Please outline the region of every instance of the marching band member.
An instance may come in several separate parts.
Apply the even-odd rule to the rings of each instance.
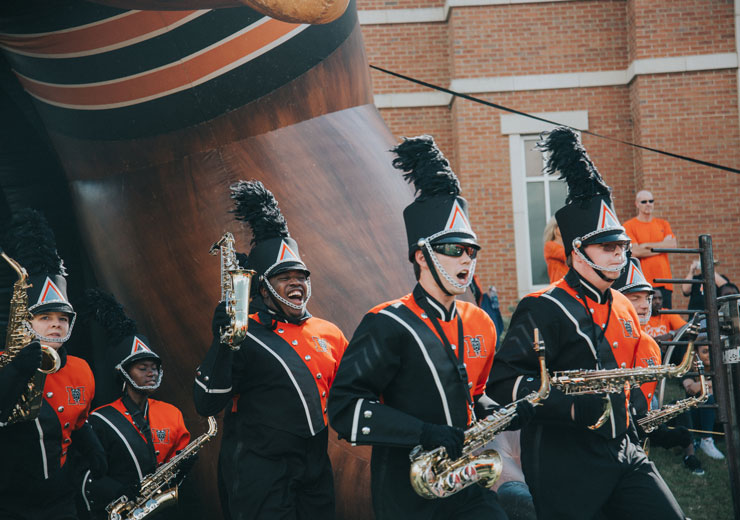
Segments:
[[[37,341],[24,348],[0,373],[1,388],[13,388],[12,395],[6,394],[0,405],[0,457],[2,468],[0,472],[0,519],[67,520],[77,518],[72,481],[73,473],[70,448],[77,450],[87,461],[93,474],[100,475],[106,471],[105,457],[101,446],[90,425],[86,422],[95,388],[92,372],[85,360],[68,354],[64,345],[71,335],[76,315],[68,299],[63,263],[57,254],[54,236],[44,217],[31,209],[19,211],[15,216],[1,244],[8,255],[28,270],[30,286],[27,290],[31,327]],[[24,422],[9,422],[9,416],[22,390],[41,364],[41,345],[51,348],[59,355],[61,366],[59,370],[46,376],[43,386],[43,400],[38,418]]]
[[[168,403],[151,398],[161,384],[163,374],[160,357],[150,348],[148,338],[136,332],[136,323],[126,316],[124,310],[112,295],[93,289],[86,292],[82,316],[93,318],[103,326],[112,345],[109,355],[115,363],[115,373],[122,381],[122,396],[112,403],[99,407],[91,413],[89,421],[101,442],[106,454],[108,470],[104,476],[94,476],[89,470],[83,474],[81,490],[85,505],[93,518],[108,518],[104,507],[123,495],[132,500],[137,496],[142,479],[156,470],[157,466],[168,461],[188,445],[190,437],[179,409]],[[179,468],[178,483],[196,461],[192,458],[184,460]]]
[[[500,348],[489,382],[490,395],[501,402],[514,401],[539,387],[537,359],[531,348],[534,327],[538,328],[546,346],[547,366],[551,370],[631,368],[647,336],[641,329],[638,316],[627,297],[610,288],[626,264],[629,240],[612,207],[610,192],[574,132],[566,128],[558,128],[549,133],[542,147],[549,155],[547,169],[549,173],[559,172],[569,187],[566,205],[555,213],[571,269],[563,279],[521,300],[512,318],[508,332]],[[626,393],[608,394],[612,410],[609,420],[597,429],[592,429],[604,410],[605,394],[572,396],[553,388],[548,399],[537,407],[533,421],[521,429],[522,466],[534,500],[538,519],[593,519],[601,513],[611,519],[676,519],[685,518],[678,504],[655,467],[629,433],[631,427]]]
[[[373,508],[377,519],[480,518],[506,518],[494,492],[474,485],[448,497],[429,500],[418,495],[411,486],[409,453],[417,444],[428,450],[442,446],[453,460],[459,458],[463,450],[464,430],[471,422],[473,407],[480,416],[492,403],[484,395],[485,384],[493,361],[496,339],[494,324],[485,312],[474,304],[455,301],[472,283],[476,258],[480,247],[468,220],[467,203],[460,195],[460,187],[456,176],[429,135],[403,140],[393,151],[397,156],[393,163],[416,188],[419,196],[403,211],[409,247],[408,255],[418,281],[412,292],[399,299],[380,304],[367,313],[354,334],[341,365],[329,399],[330,422],[341,437],[353,444],[372,445],[371,474]]]
[[[327,452],[328,440],[326,400],[348,340],[333,323],[312,316],[306,308],[311,292],[308,269],[300,257],[297,243],[289,234],[287,224],[272,194],[258,181],[241,181],[231,187],[237,218],[247,222],[252,231],[252,247],[245,266],[256,272],[252,283],[251,314],[246,338],[236,352],[222,342],[220,330],[231,322],[223,302],[217,306],[213,319],[213,343],[197,373],[194,388],[195,409],[203,416],[215,415],[227,405],[219,464],[222,505],[231,520],[258,519],[333,519],[335,512],[333,473]]]

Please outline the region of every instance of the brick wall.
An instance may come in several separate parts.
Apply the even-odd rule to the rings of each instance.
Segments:
[[[370,62],[447,88],[453,80],[614,71],[625,74],[633,60],[735,54],[735,32],[732,0],[577,0],[569,1],[451,7],[447,20],[362,26]],[[735,167],[740,167],[737,70],[726,64],[701,66],[708,70],[665,70],[665,60],[654,70],[641,70],[628,81],[578,88],[550,88],[468,93],[474,96],[526,112],[588,111],[589,130],[615,138]],[[464,195],[471,204],[471,218],[484,246],[477,268],[482,284],[498,286],[504,312],[518,300],[508,136],[501,134],[500,111],[458,98],[446,106],[381,107],[381,113],[395,135],[433,134],[461,179]],[[740,176],[585,135],[582,140],[597,167],[613,190],[617,213],[623,222],[635,215],[634,196],[639,189],[650,189],[656,197],[656,215],[670,221],[681,246],[694,247],[699,233],[711,233],[716,256],[722,260],[719,271],[740,282],[740,262],[734,230],[740,221]],[[377,94],[430,92],[424,88],[373,72],[373,88]],[[358,0],[358,10],[441,7],[443,2],[414,0],[393,2]],[[673,255],[674,276],[684,276],[690,257]],[[676,306],[685,305],[685,299],[675,294]]]

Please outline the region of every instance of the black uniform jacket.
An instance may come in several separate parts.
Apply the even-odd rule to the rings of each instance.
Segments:
[[[603,294],[571,269],[565,277],[546,288],[521,299],[513,316],[506,336],[500,346],[488,385],[489,396],[501,403],[507,403],[525,396],[538,388],[540,383],[538,359],[533,347],[533,329],[537,327],[545,343],[547,368],[551,372],[561,370],[631,368],[642,364],[640,353],[653,349],[649,336],[641,330],[638,317],[630,301],[618,291],[609,289]],[[628,396],[623,393],[611,394],[612,413],[609,421],[596,432],[606,438],[616,438],[625,432],[630,424],[627,410]],[[571,400],[554,388],[549,397],[537,410],[535,421],[558,421],[571,424],[570,413]]]
[[[233,401],[231,412],[237,417],[240,425],[247,428],[249,424],[265,426],[304,438],[312,437],[324,429],[328,423],[326,416],[326,400],[342,356],[347,345],[347,340],[339,329],[332,323],[312,316],[298,324],[277,321],[274,330],[261,324],[257,314],[252,314],[249,323],[247,337],[236,352],[215,341],[197,372],[194,388],[195,407],[199,414],[206,416],[214,415]]]

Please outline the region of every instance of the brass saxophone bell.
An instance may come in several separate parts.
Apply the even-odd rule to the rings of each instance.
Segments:
[[[57,351],[54,349],[45,345],[42,345],[42,360],[38,371],[44,374],[52,374],[58,371],[61,367],[61,359]]]

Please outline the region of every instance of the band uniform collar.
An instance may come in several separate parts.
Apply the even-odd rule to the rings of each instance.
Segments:
[[[576,290],[581,287],[585,296],[599,304],[604,304],[609,302],[612,298],[610,288],[607,288],[605,292],[602,292],[579,274],[572,267],[566,275],[565,278],[566,283],[571,287]]]
[[[457,316],[456,303],[454,300],[449,311],[438,301],[426,292],[418,282],[412,294],[417,304],[421,307],[435,312],[437,318],[445,322],[450,321]]]

